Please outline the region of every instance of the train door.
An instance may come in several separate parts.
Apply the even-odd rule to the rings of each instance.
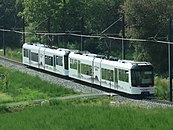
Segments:
[[[93,57],[92,66],[91,79],[91,83],[94,84],[94,61],[95,57],[94,59]]]
[[[77,64],[78,74],[79,79],[81,75],[81,64],[79,59],[78,62],[78,66]]]
[[[45,63],[45,48],[40,48],[39,51],[39,68],[44,69]]]
[[[114,88],[118,90],[118,69],[116,68],[114,68]]]
[[[29,56],[29,64],[31,64],[31,50],[28,50]]]
[[[53,70],[56,71],[56,55],[53,55]]]
[[[70,52],[67,52],[64,56],[64,68],[65,70],[69,70],[68,65],[68,57]]]

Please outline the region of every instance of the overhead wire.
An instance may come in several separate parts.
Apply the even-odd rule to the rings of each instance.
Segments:
[[[158,43],[169,44],[173,44],[173,42],[165,41],[154,40],[142,39],[126,38],[120,37],[104,36],[100,35],[102,36],[96,35],[87,35],[81,34],[83,35],[79,34],[71,33],[70,32],[66,33],[53,33],[37,32],[25,32],[14,30],[4,29],[0,28],[0,31],[7,32],[11,32],[21,34],[29,34],[42,35],[46,35],[44,36],[48,35],[57,36],[62,36],[69,35],[77,37],[90,38],[97,38],[101,39],[103,38],[117,40],[131,41],[140,42],[153,42]]]

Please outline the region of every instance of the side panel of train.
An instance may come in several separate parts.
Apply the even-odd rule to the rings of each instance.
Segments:
[[[93,71],[93,62],[94,58],[92,57],[88,57],[86,56],[73,53],[70,53],[69,58],[69,77],[80,80],[90,83],[93,83],[93,77],[92,79]]]
[[[41,69],[55,73],[68,76],[68,57],[68,53],[67,53],[64,51],[54,50],[49,48],[45,48],[45,47],[39,44],[38,46],[34,45],[24,44],[23,47],[23,64],[37,68]]]
[[[152,82],[153,77],[153,73],[151,68],[149,68],[145,70],[146,66],[146,65],[143,66],[143,70],[139,67],[141,66],[136,67],[139,69],[133,69],[132,70],[133,66],[131,63],[127,63],[127,64],[116,61],[111,61],[93,57],[88,57],[88,56],[71,53],[69,56],[69,77],[80,80],[90,83],[98,85],[102,87],[108,88],[111,89],[130,94],[139,94],[143,93],[154,94],[153,80]],[[135,80],[140,83],[138,85],[134,84],[134,79]],[[144,84],[141,83],[142,81]]]
[[[101,86],[115,90],[131,94],[130,85],[131,87],[130,76],[130,66],[119,63],[117,61],[113,61],[103,60],[101,62]]]

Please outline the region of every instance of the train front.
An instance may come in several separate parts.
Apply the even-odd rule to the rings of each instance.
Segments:
[[[132,94],[151,95],[155,94],[154,93],[154,76],[153,67],[150,63],[146,62],[142,62],[140,63],[136,63],[132,66],[131,71],[131,90]]]

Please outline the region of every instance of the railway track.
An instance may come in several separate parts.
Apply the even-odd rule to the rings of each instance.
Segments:
[[[4,61],[2,62],[7,62],[12,63],[17,65],[24,66],[21,62],[14,60],[1,56],[0,57],[1,62]]]
[[[161,104],[171,106],[173,107],[173,102],[172,102],[165,100],[161,100],[158,98],[153,98],[149,99],[143,99],[143,101],[145,101],[158,104],[158,105]]]
[[[6,67],[21,71],[35,76],[39,76],[42,79],[52,83],[59,84],[65,87],[74,89],[76,91],[87,93],[91,93],[104,94],[106,93],[102,90],[100,90],[93,88],[91,88],[91,85],[87,86],[87,84],[81,84],[68,79],[64,79],[63,77],[55,75],[53,75],[49,73],[48,74],[44,72],[40,71],[36,69],[29,68],[25,66],[20,62],[13,60],[0,56],[0,65],[6,66]],[[148,108],[159,107],[171,107],[172,109],[173,105],[173,102],[166,101],[164,100],[160,100],[155,97],[150,98],[136,99],[131,98],[118,95],[113,92],[113,93],[108,90],[108,94],[107,92],[106,95],[111,96],[111,104],[115,105],[126,104],[131,104],[135,106],[139,106]]]

